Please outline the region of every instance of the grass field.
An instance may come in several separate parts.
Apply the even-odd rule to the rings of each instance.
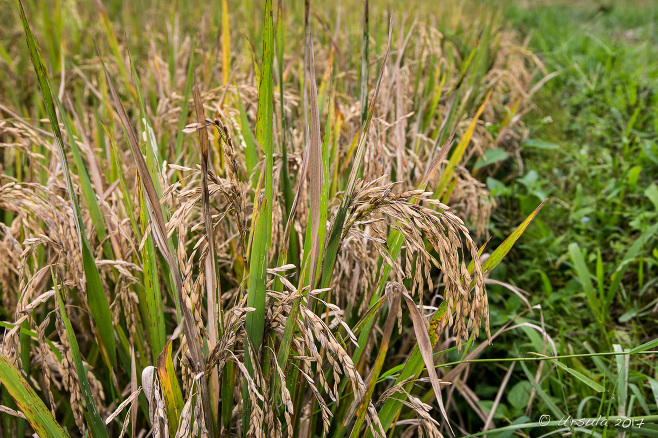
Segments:
[[[643,0],[629,2],[431,1],[344,0],[336,3],[220,0],[203,4],[154,1],[0,0],[0,251],[0,437],[39,437],[420,436],[658,436],[657,234],[658,230],[658,6]]]

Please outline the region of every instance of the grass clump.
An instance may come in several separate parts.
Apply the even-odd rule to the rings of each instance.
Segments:
[[[656,7],[652,2],[633,1],[627,2],[513,2],[506,13],[543,65],[546,81],[533,97],[534,110],[524,117],[528,131],[519,153],[522,161],[507,158],[496,172],[487,175],[486,182],[498,205],[491,222],[492,244],[500,240],[543,199],[551,197],[550,205],[528,230],[523,241],[488,279],[492,327],[502,326],[531,306],[541,305],[542,314],[527,314],[514,320],[519,324],[533,324],[519,329],[522,337],[506,334],[485,353],[486,360],[500,360],[502,356],[525,356],[536,354],[565,357],[562,362],[606,389],[597,393],[587,380],[549,364],[517,363],[513,371],[502,369],[475,390],[486,410],[498,400],[495,417],[525,424],[536,422],[541,414],[590,418],[612,416],[645,417],[656,413],[655,378],[656,300],[655,266],[656,256],[655,150],[658,143],[656,124]],[[651,419],[626,434],[645,436],[655,433]],[[592,434],[618,433],[610,429],[592,428]],[[512,299],[502,298],[506,288],[518,292]],[[508,384],[504,392],[499,392],[500,382]],[[588,432],[569,427],[573,434]]]

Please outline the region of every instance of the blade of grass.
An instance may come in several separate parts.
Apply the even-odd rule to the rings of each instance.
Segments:
[[[262,340],[264,326],[266,266],[271,232],[271,226],[273,183],[272,176],[273,172],[272,143],[272,87],[273,40],[272,17],[272,7],[271,0],[267,0],[265,6],[263,53],[257,114],[256,139],[264,150],[265,156],[265,172],[264,183],[265,189],[264,198],[265,206],[255,223],[255,231],[252,244],[251,251],[247,306],[256,308],[255,312],[248,312],[246,319],[246,331],[254,348],[259,348]],[[245,353],[245,361],[248,362],[249,355]],[[248,364],[247,368],[253,371]]]
[[[578,244],[574,242],[568,246],[569,255],[572,261],[578,278],[583,288],[586,297],[592,311],[597,320],[601,320],[602,315],[601,312],[601,304],[596,296],[591,278],[591,274],[583,257],[582,253]]]
[[[629,354],[633,354],[640,353],[658,346],[658,338],[653,340],[652,340],[630,350]]]
[[[539,212],[547,202],[549,198],[547,198],[514,230],[493,252],[482,265],[483,273],[491,272],[502,260],[508,253],[516,242],[521,236]],[[472,273],[474,266],[472,260],[468,267],[469,273]]]
[[[621,353],[628,353],[628,350],[624,350],[620,344],[613,344],[614,352],[618,353],[615,357],[617,372],[617,380],[616,384],[617,394],[618,416],[623,416],[627,415],[628,399],[628,389],[629,367],[629,356]]]
[[[310,32],[310,0],[304,0],[305,9],[304,10],[304,38],[305,38],[303,47],[304,49],[304,57],[301,92],[303,107],[302,105],[303,113],[303,144],[308,145],[308,138],[309,134],[308,129],[309,125],[308,118],[308,92],[307,88],[308,84],[308,80],[307,76],[308,72],[307,65],[308,67],[308,52],[306,49],[308,45],[308,36]]]
[[[317,275],[321,274],[321,266],[319,262],[322,258],[324,254],[324,245],[326,234],[326,225],[328,213],[329,199],[329,194],[331,179],[329,176],[330,169],[329,150],[329,145],[332,140],[332,128],[331,130],[332,117],[335,112],[335,105],[332,89],[331,100],[327,114],[327,118],[325,126],[325,134],[322,146],[322,161],[323,183],[320,195],[320,206],[318,234],[319,238],[319,247],[318,262],[316,265]]]
[[[645,244],[655,237],[655,235],[658,231],[658,222],[646,230],[631,246],[626,253],[623,260],[627,263],[620,263],[616,271],[612,274],[610,286],[608,290],[608,296],[607,294],[605,309],[610,306],[619,287],[626,271],[631,266],[628,262],[638,256]]]
[[[281,181],[285,205],[284,217],[284,221],[288,224],[291,212],[292,212],[295,198],[293,193],[292,184],[289,173],[288,158],[288,120],[285,111],[283,69],[284,39],[284,32],[285,24],[283,20],[282,0],[279,0],[278,6],[276,30],[276,44],[279,86],[280,115],[281,121],[281,150],[282,158]],[[284,244],[281,249],[278,266],[280,266],[289,262],[297,266],[299,264],[297,246],[298,245],[296,232],[291,234],[291,230],[287,224],[285,232],[284,242],[290,241],[289,246]],[[277,280],[277,290],[282,290],[282,285]]]
[[[333,107],[333,102],[328,112],[324,143],[320,144],[320,133],[319,110],[317,98],[317,88],[315,80],[315,69],[312,39],[310,33],[306,39],[310,74],[310,109],[311,113],[310,122],[310,143],[300,176],[296,193],[284,234],[284,239],[288,238],[292,229],[292,223],[307,171],[311,171],[309,191],[309,196],[311,200],[311,220],[307,229],[304,247],[304,259],[301,269],[303,273],[300,279],[300,286],[309,284],[309,291],[315,288],[316,280],[320,270],[319,261],[322,254],[325,231],[324,225],[327,217],[329,181],[327,176],[329,171],[328,154],[328,147],[330,139],[330,119]],[[277,354],[277,363],[286,364],[288,359],[293,333],[295,329],[301,300],[296,300],[292,305],[290,315],[286,322],[283,338]],[[287,250],[285,242],[281,251]]]
[[[596,391],[601,392],[605,391],[604,387],[588,377],[581,373],[569,367],[563,363],[557,360],[553,360],[552,363],[553,363],[585,384]]]

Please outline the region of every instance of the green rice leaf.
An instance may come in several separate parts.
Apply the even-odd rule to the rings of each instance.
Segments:
[[[403,370],[396,379],[395,384],[398,384],[412,376],[418,379],[424,367],[423,355],[418,345],[416,345],[404,366]],[[403,402],[398,397],[394,397],[387,400],[379,411],[379,417],[385,432],[389,428],[398,417],[403,406]],[[446,317],[447,303],[444,301],[435,313],[430,322],[429,336],[432,350],[438,341],[440,334],[437,330],[442,320]],[[413,386],[413,381],[404,386],[408,391]],[[367,436],[372,437],[371,431]]]
[[[242,136],[245,144],[245,161],[247,178],[251,181],[251,186],[255,188],[258,180],[257,168],[258,158],[254,135],[250,127],[248,118],[241,99],[239,91],[236,92],[238,99],[238,105],[240,113],[240,124]]]
[[[483,264],[483,271],[484,273],[492,271],[502,260],[509,252],[516,242],[521,236],[532,221],[549,199],[545,199],[505,240],[501,245],[496,248]],[[471,261],[468,268],[469,272],[472,272],[473,264]]]
[[[74,218],[80,244],[85,275],[87,297],[92,317],[93,317],[103,354],[105,358],[111,367],[116,367],[116,354],[114,332],[110,310],[97,267],[86,234],[76,194],[73,187],[66,154],[53,99],[58,105],[60,113],[64,114],[63,108],[56,94],[52,92],[52,87],[35,39],[28,24],[22,4],[19,0],[20,13],[32,62],[36,72],[41,92],[55,138],[67,188],[75,213]],[[70,126],[67,118],[63,116],[63,121],[70,136],[69,140],[73,143]]]
[[[62,295],[57,285],[57,280],[53,274],[53,280],[57,305],[57,316],[64,325],[78,379],[85,407],[87,423],[94,438],[109,438],[107,431],[98,411],[92,394],[87,375],[87,370],[82,361],[75,333],[67,316]]]
[[[248,312],[246,319],[246,331],[251,343],[255,348],[259,348],[263,335],[265,316],[267,253],[271,241],[273,189],[272,123],[273,119],[272,99],[273,93],[272,72],[274,44],[273,39],[273,21],[271,0],[266,0],[265,11],[263,41],[263,60],[261,68],[261,73],[257,114],[256,139],[263,149],[265,154],[264,197],[256,201],[263,207],[255,222],[255,230],[253,238],[249,268],[250,273],[248,287],[247,306],[256,308],[254,312]],[[245,353],[245,360],[250,368],[249,355]]]
[[[272,78],[274,43],[273,13],[271,0],[266,0],[264,14],[262,64],[260,70],[256,130],[256,140],[263,149],[264,155],[264,172],[260,178],[264,187],[264,193],[259,193],[263,188],[259,183],[258,198],[254,200],[254,209],[252,221],[253,238],[250,249],[247,306],[256,309],[247,314],[245,324],[246,334],[244,360],[247,372],[253,377],[256,366],[252,361],[252,357],[257,357],[263,339],[265,322],[267,256],[271,241],[273,193],[273,82]],[[247,433],[251,409],[249,399],[247,381],[243,386],[243,431]]]
[[[142,252],[142,262],[144,285],[144,304],[145,314],[143,315],[148,335],[150,340],[150,344],[153,360],[156,361],[158,356],[163,351],[166,339],[165,316],[163,310],[163,304],[157,269],[156,252],[153,242],[152,236],[149,234],[146,239]],[[143,195],[142,190],[138,190],[140,199],[140,222],[142,234],[146,232],[148,225],[148,216],[146,202]]]

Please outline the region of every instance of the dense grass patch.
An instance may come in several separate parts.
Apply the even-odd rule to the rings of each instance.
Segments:
[[[513,284],[529,292],[529,303],[542,306],[545,326],[560,355],[632,349],[658,336],[655,314],[658,303],[656,296],[658,189],[656,184],[658,141],[657,95],[658,89],[658,37],[655,30],[657,8],[651,2],[542,4],[527,2],[510,6],[509,17],[517,29],[528,38],[530,48],[541,60],[548,75],[555,74],[533,99],[534,108],[525,119],[530,132],[521,150],[522,167],[511,161],[486,182],[499,204],[492,221],[493,236],[504,236],[508,226],[530,211],[539,199],[552,198],[524,239],[493,277]],[[595,417],[602,412],[624,412],[628,415],[645,415],[655,411],[655,363],[652,356],[635,356],[623,364],[610,357],[601,361],[583,358],[567,362],[586,375],[605,375],[606,395],[586,402],[583,383],[569,375],[558,378],[543,371],[546,394],[566,413]],[[491,287],[492,321],[505,321],[524,308],[522,300],[496,300],[500,286]],[[539,349],[540,339],[522,344],[510,336],[488,354],[494,358],[508,347],[516,354]],[[514,418],[513,406],[524,405],[510,397],[528,384],[523,373],[508,397],[507,412]],[[548,400],[524,412],[534,419],[550,410]],[[626,381],[631,389],[624,395],[617,391]],[[493,385],[483,385],[480,394],[493,391]],[[630,371],[627,379],[617,371],[626,369]]]

